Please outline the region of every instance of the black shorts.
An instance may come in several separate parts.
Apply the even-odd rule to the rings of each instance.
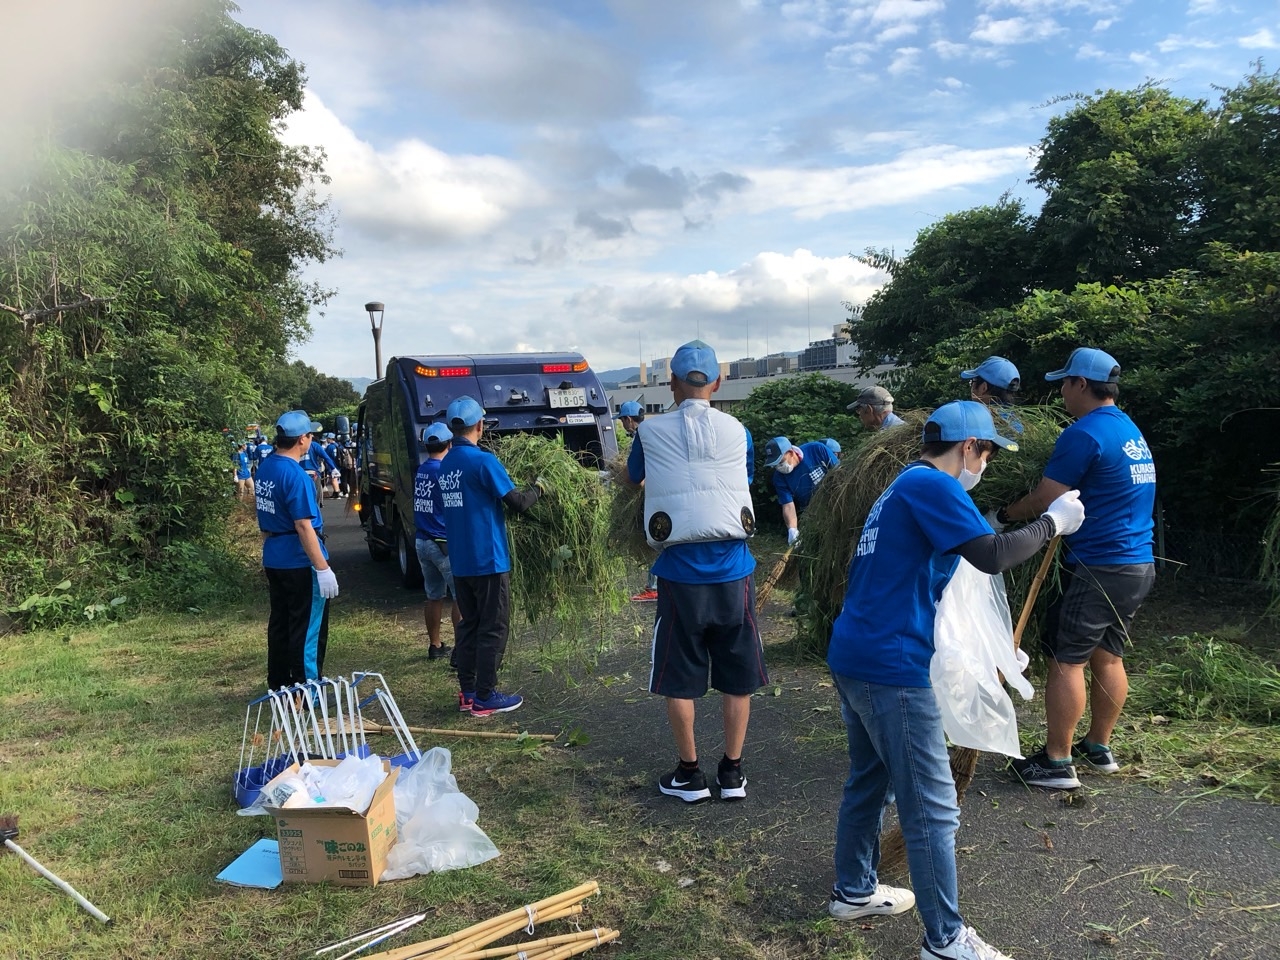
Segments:
[[[652,648],[652,668],[649,689],[653,694],[680,699],[694,699],[704,696],[710,686],[729,695],[750,695],[768,682],[761,640],[755,617],[755,590],[753,577],[747,576],[740,580],[716,584],[684,584],[659,578],[657,609]]]
[[[1122,658],[1133,617],[1155,582],[1154,564],[1149,564],[1103,565],[1064,567],[1062,571],[1062,593],[1049,609],[1048,622],[1042,646],[1047,656],[1061,663],[1076,664],[1086,663],[1098,648]]]

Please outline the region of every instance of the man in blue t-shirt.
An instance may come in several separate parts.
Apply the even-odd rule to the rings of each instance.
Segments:
[[[327,480],[334,496],[336,496],[338,479],[338,469],[336,464],[325,450],[322,443],[316,442],[310,445],[300,462],[304,470],[313,481],[318,499],[320,499]],[[327,490],[323,495],[328,496]]]
[[[424,429],[422,440],[427,455],[416,472],[414,486],[415,542],[417,557],[423,573],[425,595],[424,618],[429,640],[428,659],[434,661],[450,653],[450,646],[442,643],[439,633],[445,596],[450,597],[451,617],[456,637],[460,618],[449,555],[439,478],[441,465],[451,446],[452,433],[444,423],[437,422]]]
[[[798,514],[806,508],[815,490],[830,469],[835,465],[829,448],[824,441],[809,442],[798,446],[793,444],[785,437],[777,437],[767,443],[765,449],[766,467],[774,469],[773,482],[788,534],[788,546],[793,546],[799,537]]]
[[[455,632],[460,710],[479,718],[520,708],[524,698],[497,690],[497,675],[508,640],[510,613],[510,560],[503,505],[522,513],[532,507],[542,493],[540,481],[529,491],[518,491],[497,456],[477,446],[483,431],[484,410],[474,398],[462,396],[449,404],[445,417],[453,436],[451,449],[441,462],[438,478],[455,596],[462,619]]]
[[[875,385],[864,389],[854,401],[845,408],[857,416],[865,429],[874,432],[905,424],[904,420],[893,412],[894,398],[885,387]]]
[[[662,547],[653,569],[659,580],[649,691],[666,698],[667,714],[678,751],[678,767],[658,780],[661,793],[693,804],[710,798],[710,790],[700,766],[694,732],[695,700],[705,695],[709,684],[721,692],[725,748],[715,777],[722,801],[746,797],[742,761],[752,693],[768,682],[761,639],[755,619],[754,562],[746,541],[755,532],[749,485],[752,471],[750,436],[739,421],[709,405],[720,384],[719,364],[711,347],[697,340],[682,345],[672,358],[670,384],[678,409],[640,424],[628,457],[626,480],[645,485],[646,525],[650,543]]]
[[[995,574],[1033,556],[1052,536],[1077,530],[1085,512],[1077,494],[1069,492],[1054,502],[1041,518],[1013,533],[995,535],[968,495],[998,448],[1016,451],[1017,444],[996,434],[988,408],[975,401],[957,401],[938,408],[924,426],[920,459],[906,466],[869,510],[853,552],[843,607],[832,629],[827,661],[840,697],[851,763],[836,827],[835,878],[828,913],[838,921],[901,914],[916,904],[925,929],[923,960],[1008,960],[963,923],[959,910],[954,838],[960,817],[940,712],[930,681],[936,605],[962,557],[982,572]],[[877,871],[882,809],[889,791],[894,792],[905,842],[913,891],[878,884]]]
[[[337,579],[329,565],[323,541],[323,526],[314,484],[298,463],[312,443],[312,433],[321,429],[303,410],[285,412],[276,423],[275,451],[260,464],[254,484],[258,524],[264,535],[263,566],[269,588],[270,612],[267,628],[268,688],[273,690],[322,677],[328,629],[328,600],[338,595]]]
[[[1118,407],[1120,365],[1101,349],[1077,348],[1062,369],[1046,374],[1046,380],[1058,381],[1066,409],[1075,420],[1059,437],[1040,483],[1030,494],[996,513],[999,524],[1024,519],[1063,491],[1074,488],[1089,505],[1089,514],[1079,531],[1064,540],[1062,594],[1050,609],[1044,648],[1051,660],[1045,693],[1048,732],[1045,749],[1012,765],[1026,784],[1067,790],[1079,786],[1072,758],[1101,773],[1114,773],[1120,769],[1110,749],[1110,738],[1119,719],[1129,686],[1122,656],[1133,618],[1154,583],[1153,536],[1156,474],[1151,451],[1137,426]],[[1091,714],[1090,728],[1080,742],[1073,739],[1086,707],[1085,665],[1092,673],[1087,695]]]

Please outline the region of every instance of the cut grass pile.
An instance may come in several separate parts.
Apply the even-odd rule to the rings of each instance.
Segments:
[[[797,605],[803,615],[800,637],[801,647],[813,654],[824,657],[833,624],[843,604],[849,564],[869,509],[905,465],[918,458],[921,432],[930,411],[912,410],[901,413],[906,424],[877,432],[825,477],[800,521],[803,596]],[[1059,406],[1027,406],[1016,409],[1024,431],[1013,435],[997,417],[997,428],[1016,438],[1020,448],[1015,452],[1002,451],[992,459],[972,497],[983,513],[1018,499],[1038,483],[1059,434],[1068,421]],[[1009,599],[1015,621],[1040,560],[1038,556],[1005,573]],[[1033,620],[1023,641],[1029,644],[1037,637],[1037,620]],[[1048,600],[1040,599],[1037,606],[1043,610]]]
[[[619,584],[625,566],[609,547],[610,494],[595,471],[583,468],[559,437],[549,438],[527,434],[514,434],[495,438],[490,445],[518,486],[529,484],[541,477],[547,492],[526,514],[507,518],[512,560],[511,584],[513,605],[532,624],[549,617],[562,623],[588,622],[618,610],[626,598]]]
[[[1280,737],[1280,669],[1239,644],[1200,634],[1167,638],[1156,648],[1137,652],[1133,669],[1138,672],[1138,683],[1130,693],[1126,707],[1129,711],[1177,719],[1235,721],[1248,724],[1276,725],[1276,735]]]

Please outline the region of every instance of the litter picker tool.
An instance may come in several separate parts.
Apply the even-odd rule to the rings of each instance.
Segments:
[[[346,952],[332,960],[346,960],[411,928],[426,918],[426,912],[414,915],[407,916],[380,926],[367,929],[342,940],[317,949],[312,956],[320,957],[345,947],[350,947]]]
[[[32,857],[15,842],[18,832],[18,819],[16,815],[0,816],[0,836],[5,848],[14,852],[36,871],[47,879],[68,895],[96,919],[105,924],[112,923],[110,918],[67,883]]]

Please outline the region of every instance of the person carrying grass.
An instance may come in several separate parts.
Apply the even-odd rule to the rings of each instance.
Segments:
[[[511,564],[503,505],[523,514],[535,504],[544,490],[538,480],[529,491],[517,491],[505,468],[494,454],[477,446],[483,432],[484,410],[474,398],[463,396],[450,403],[445,416],[453,438],[449,452],[440,463],[439,479],[449,557],[461,620],[455,631],[455,658],[460,688],[458,709],[477,718],[517,710],[524,698],[497,690],[498,671],[508,642],[510,614],[510,576]]]
[[[851,763],[836,828],[835,876],[827,912],[838,921],[900,914],[917,905],[925,929],[920,960],[1009,960],[979,937],[960,915],[954,839],[960,812],[940,712],[930,680],[937,603],[962,558],[984,573],[996,574],[1030,558],[1054,535],[1075,532],[1085,511],[1074,491],[1056,499],[1039,519],[1014,533],[995,535],[968,495],[999,448],[1016,451],[1017,444],[997,434],[988,408],[975,401],[957,401],[938,408],[924,425],[920,458],[905,466],[868,512],[851,561],[843,607],[832,629],[827,660],[839,696]],[[895,795],[914,891],[880,884],[877,877],[882,811],[890,789]]]
[[[742,760],[752,693],[768,682],[761,639],[755,619],[754,561],[747,544],[756,527],[749,485],[751,469],[749,436],[740,421],[710,406],[710,398],[720,385],[719,364],[711,347],[697,339],[681,346],[672,357],[670,386],[678,409],[640,424],[629,452],[625,481],[643,486],[646,539],[660,554],[653,568],[659,580],[649,691],[666,698],[667,713],[679,756],[676,768],[659,779],[659,792],[691,804],[707,800],[711,794],[700,766],[694,732],[695,700],[705,695],[709,684],[723,694],[724,751],[716,777],[721,800],[741,800],[747,795]]]

